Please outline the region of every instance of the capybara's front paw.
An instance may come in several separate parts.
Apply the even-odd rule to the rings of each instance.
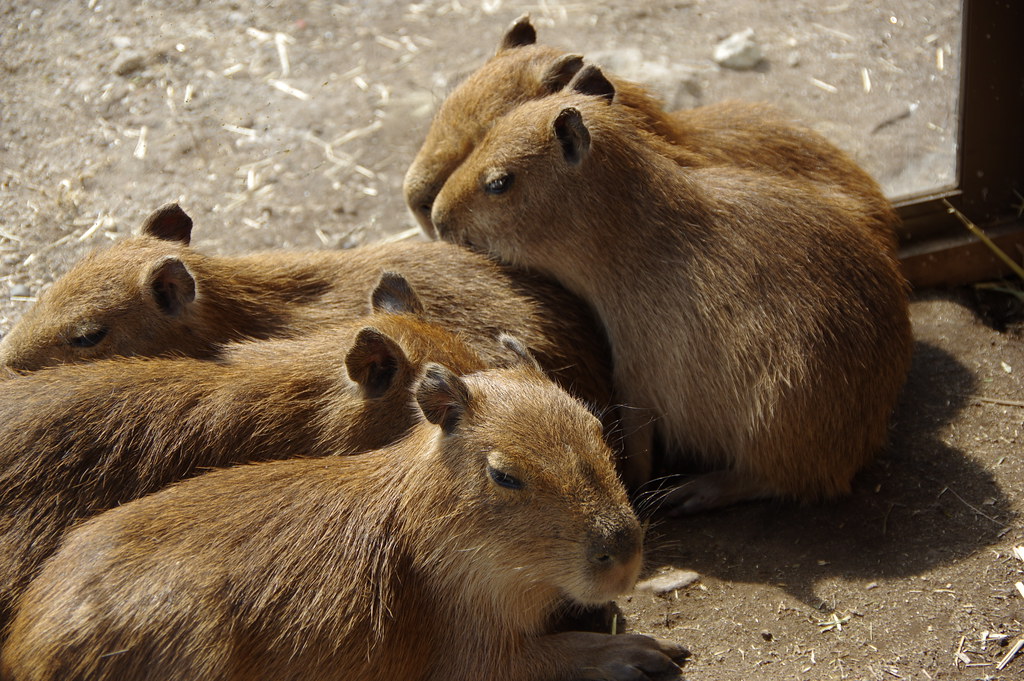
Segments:
[[[674,642],[638,634],[608,635],[574,632],[560,636],[575,637],[581,656],[572,678],[582,681],[663,681],[681,678],[679,664],[690,654],[686,648]]]
[[[666,494],[660,502],[660,506],[669,516],[674,517],[706,511],[740,502],[764,498],[772,496],[771,490],[763,485],[742,477],[731,471],[716,471],[701,475],[680,485]]]

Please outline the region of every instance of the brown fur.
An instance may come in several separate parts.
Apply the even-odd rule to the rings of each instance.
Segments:
[[[564,597],[585,604],[601,603],[630,588],[640,567],[641,529],[611,465],[597,420],[533,368],[518,366],[459,377],[432,364],[416,391],[416,403],[428,419],[393,447],[363,455],[265,463],[211,472],[103,514],[74,530],[23,598],[2,658],[3,673],[13,681],[204,679],[208,681],[348,681],[539,681],[559,679],[633,679],[677,670],[669,658],[681,652],[676,645],[644,637],[572,632],[547,634],[547,624]],[[522,488],[502,486],[511,476]]]
[[[360,317],[365,311],[365,295],[384,270],[397,271],[408,279],[424,304],[427,318],[462,336],[488,359],[498,359],[493,340],[500,332],[511,332],[525,342],[547,372],[577,397],[600,409],[611,403],[608,351],[605,335],[585,303],[539,276],[515,272],[467,250],[440,243],[379,244],[343,251],[271,252],[232,257],[207,256],[188,247],[192,222],[178,206],[165,206],[148,218],[140,234],[92,254],[53,284],[0,343],[0,364],[26,372],[57,364],[133,355],[213,356],[222,342],[297,336]],[[98,332],[106,333],[93,345],[81,348],[82,339],[95,340]]]
[[[408,392],[425,361],[441,361],[462,374],[484,368],[484,361],[451,333],[418,317],[416,299],[389,291],[390,278],[375,291],[375,299],[394,313],[379,310],[353,324],[300,339],[242,344],[227,350],[217,362],[192,359],[122,359],[52,368],[0,383],[0,631],[13,603],[68,528],[77,521],[155,491],[211,467],[299,455],[318,456],[354,453],[382,447],[400,438],[416,420],[407,406]]]
[[[548,274],[593,304],[610,334],[617,390],[628,403],[649,410],[665,443],[673,449],[694,452],[727,471],[705,477],[670,497],[690,510],[766,494],[812,500],[848,492],[851,478],[885,443],[889,416],[908,369],[912,344],[904,281],[894,258],[862,229],[874,209],[823,184],[730,166],[684,167],[666,158],[664,140],[645,131],[633,111],[608,102],[614,90],[597,68],[587,66],[564,92],[525,103],[501,119],[446,183],[433,208],[433,221],[442,237],[480,248],[509,262]],[[626,445],[630,456],[650,450],[642,430]],[[504,192],[487,194],[485,186],[507,175]]]
[[[616,104],[629,108],[638,126],[672,143],[659,150],[683,165],[694,167],[726,165],[773,172],[787,178],[816,180],[833,186],[861,203],[866,213],[861,226],[894,255],[896,247],[895,227],[899,220],[875,181],[849,157],[822,136],[792,120],[768,104],[731,101],[667,113],[660,102],[639,84],[610,76],[616,91]],[[525,16],[512,25],[495,55],[450,94],[439,109],[422,146],[405,177],[404,189],[407,203],[427,234],[435,235],[429,211],[446,180],[480,142],[495,121],[517,105],[561,90],[583,63],[582,58],[551,47],[535,44],[536,35]]]

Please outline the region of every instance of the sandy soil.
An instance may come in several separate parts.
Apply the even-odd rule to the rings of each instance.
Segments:
[[[957,3],[922,0],[843,2],[728,0],[509,3],[498,0],[309,2],[131,2],[123,0],[35,3],[13,0],[0,9],[0,331],[6,331],[39,292],[88,250],[129,233],[148,212],[165,201],[178,200],[196,220],[195,247],[225,254],[269,247],[339,248],[402,233],[414,225],[401,199],[400,182],[439,101],[458,79],[486,59],[508,22],[528,9],[544,41],[577,51],[621,74],[654,85],[672,106],[683,107],[731,97],[772,100],[819,129],[857,157],[895,197],[944,183],[952,179],[960,15]],[[1024,465],[1020,456],[1024,423],[1024,344],[1013,299],[967,291],[919,291],[912,307],[918,352],[886,453],[857,479],[855,495],[838,503],[810,507],[752,504],[677,521],[656,521],[649,532],[650,573],[673,567],[698,571],[697,583],[664,596],[638,593],[620,603],[631,629],[680,640],[695,652],[685,672],[688,679],[1024,679],[1024,654],[999,671],[994,666],[1024,632],[1024,595],[1013,586],[1024,579],[1024,564],[1011,550],[1024,544]],[[709,57],[719,39],[750,26],[766,58],[749,72],[721,69]]]

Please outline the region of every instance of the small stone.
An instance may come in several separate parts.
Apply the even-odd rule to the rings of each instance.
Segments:
[[[699,579],[698,573],[690,570],[676,569],[672,569],[656,576],[638,583],[636,588],[639,590],[651,591],[657,594],[663,594],[687,587],[695,582]]]
[[[761,49],[753,38],[753,29],[749,29],[733,34],[718,44],[714,49],[713,58],[715,62],[725,67],[738,70],[745,70],[750,69],[757,65],[763,58]]]
[[[18,284],[13,286],[10,290],[11,297],[31,297],[31,289],[26,285],[22,284]]]
[[[125,52],[116,59],[113,65],[112,69],[117,76],[127,77],[141,70],[145,67],[145,58],[141,55],[137,53]]]
[[[116,36],[111,39],[112,44],[119,50],[123,50],[129,48],[132,43],[131,39],[125,36]]]

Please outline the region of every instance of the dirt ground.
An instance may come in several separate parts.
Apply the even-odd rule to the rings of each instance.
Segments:
[[[676,0],[514,3],[497,0],[297,2],[79,0],[59,3],[10,0],[0,8],[0,327],[5,332],[40,291],[86,252],[127,234],[157,205],[177,199],[196,221],[193,245],[208,252],[231,253],[271,247],[334,248],[403,234],[414,225],[401,199],[400,183],[439,102],[453,85],[490,55],[508,22],[529,10],[543,41],[579,52],[622,75],[652,84],[675,108],[735,97],[772,100],[828,135],[875,174],[892,197],[947,183],[953,178],[960,13],[958,2],[933,0],[847,1]],[[1024,653],[1000,671],[994,666],[1024,632],[1024,563],[1012,551],[1024,543],[1024,465],[1021,454],[1024,419],[1024,336],[1010,298],[959,291],[916,291],[912,311],[918,347],[887,451],[857,479],[854,496],[837,503],[807,507],[760,503],[651,525],[648,569],[683,568],[699,572],[698,582],[663,597],[640,592],[620,602],[630,629],[679,640],[695,653],[685,672],[688,679],[1024,679]],[[717,41],[750,26],[766,58],[751,71],[723,70],[710,59]]]

